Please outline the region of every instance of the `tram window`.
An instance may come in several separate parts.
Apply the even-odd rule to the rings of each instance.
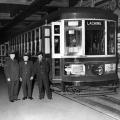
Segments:
[[[60,69],[59,68],[55,68],[55,76],[60,76]]]
[[[28,32],[28,37],[29,49],[28,47],[30,53],[31,51],[31,32]]]
[[[25,33],[25,52],[27,52],[27,33]]]
[[[22,36],[20,34],[20,55],[22,55]]]
[[[55,51],[54,49],[55,53],[60,53],[60,36],[55,36],[54,39]]]
[[[2,55],[4,55],[4,51],[5,49],[4,45],[2,45]]]
[[[49,28],[45,28],[44,31],[45,32],[44,35],[45,37],[49,37],[50,35],[50,29]]]
[[[45,54],[50,54],[50,38],[45,38]]]
[[[78,29],[74,28],[73,29],[70,28],[66,29],[66,50],[65,48],[66,52],[67,55],[82,54],[81,52],[82,48],[81,45],[82,47],[82,29]]]
[[[40,52],[39,51],[39,29],[40,28],[36,29],[36,53]]]
[[[60,34],[60,26],[58,25],[54,25],[54,34]]]
[[[115,22],[107,22],[107,51],[108,55],[116,54],[115,53]]]
[[[40,28],[36,29],[36,40],[39,40],[39,29]]]
[[[32,34],[32,53],[34,56],[35,52],[35,31],[33,29]]]
[[[102,21],[97,21],[89,20],[91,21],[87,20],[89,21],[86,20],[85,25],[86,23],[85,32],[85,54],[88,55],[105,55],[105,31],[104,22]]]
[[[24,53],[24,33],[22,36],[22,53]]]
[[[104,34],[104,30],[86,30],[85,37],[86,37],[85,40],[85,54],[88,55],[104,55],[105,53],[105,41]]]
[[[60,76],[60,59],[55,59],[54,63],[55,67],[54,71],[55,69],[55,76]]]

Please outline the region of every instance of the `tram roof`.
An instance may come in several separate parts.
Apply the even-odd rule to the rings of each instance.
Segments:
[[[22,31],[21,32],[29,31],[30,29],[34,29],[36,27],[51,23],[51,22],[58,21],[62,19],[76,19],[80,18],[91,19],[104,19],[113,20],[117,21],[118,20],[118,16],[112,12],[110,11],[97,8],[86,8],[84,7],[78,8],[74,7],[76,8],[58,8],[60,9],[56,11],[51,13],[52,14],[49,14],[44,17],[38,22],[34,24],[29,27],[28,27]],[[16,33],[17,34],[20,32]]]
[[[47,18],[48,23],[54,21],[56,21],[62,19],[71,19],[84,18],[89,19],[87,18],[92,19],[106,19],[113,20],[117,21],[118,20],[118,16],[112,12],[110,11],[100,9],[96,8],[63,8],[59,9],[58,11],[56,11],[45,17],[46,20]]]

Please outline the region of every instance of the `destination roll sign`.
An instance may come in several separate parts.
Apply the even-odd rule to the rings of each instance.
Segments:
[[[96,20],[87,20],[86,19],[85,24],[86,29],[104,29],[104,21]]]

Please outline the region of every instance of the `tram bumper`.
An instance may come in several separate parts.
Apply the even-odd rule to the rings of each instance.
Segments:
[[[107,74],[109,75],[94,76],[64,76],[63,81],[63,82],[74,85],[75,86],[86,86],[84,85],[91,86],[101,86],[106,85],[104,86],[109,85],[111,85],[118,86],[119,80],[117,74]]]

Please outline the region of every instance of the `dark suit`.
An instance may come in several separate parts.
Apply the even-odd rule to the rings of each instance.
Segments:
[[[49,85],[49,64],[44,60],[41,61],[43,62],[36,61],[34,65],[34,74],[38,75],[37,76],[37,79],[39,91],[39,97],[40,99],[44,98],[45,92],[46,89],[46,93],[49,100],[50,98],[51,100],[52,96]]]
[[[8,59],[5,64],[4,69],[4,74],[5,72],[6,79],[10,78],[10,81],[7,81],[8,85],[8,90],[9,100],[13,100],[17,99],[18,95],[19,81],[19,65],[17,61],[17,60]]]
[[[27,97],[32,97],[32,82],[30,81],[30,77],[33,76],[33,65],[32,61],[28,61],[26,65],[24,61],[21,62],[20,63],[20,77],[22,78],[22,82],[23,96],[25,97],[29,96]]]

